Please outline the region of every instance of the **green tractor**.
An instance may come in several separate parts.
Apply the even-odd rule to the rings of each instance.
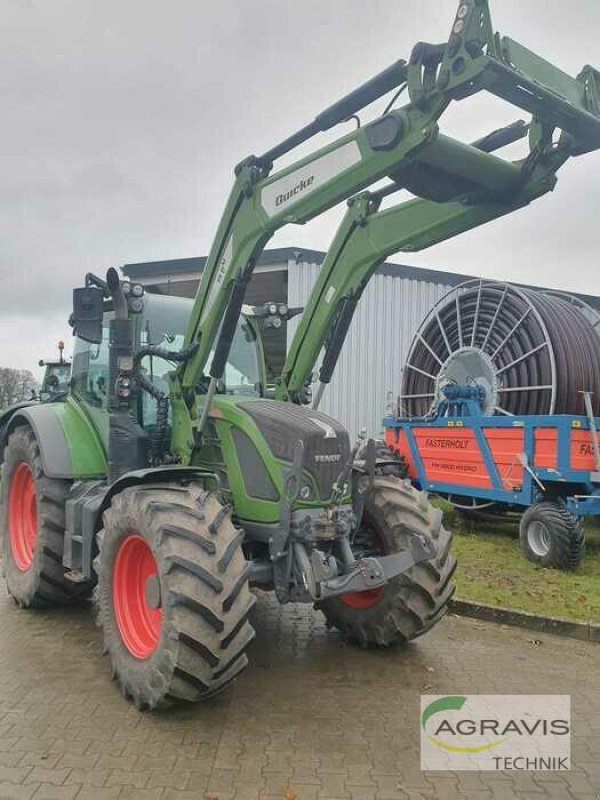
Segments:
[[[64,341],[59,341],[57,345],[58,353],[58,358],[50,359],[42,359],[38,362],[39,366],[44,368],[44,374],[39,391],[31,390],[31,396],[16,403],[11,406],[0,411],[0,442],[2,438],[2,429],[10,420],[16,411],[30,406],[40,402],[51,402],[63,399],[68,394],[71,368],[70,361],[64,358]]]
[[[178,700],[197,701],[222,689],[244,668],[253,631],[248,617],[253,603],[252,587],[273,591],[279,602],[313,602],[346,637],[364,646],[410,641],[428,630],[444,615],[453,590],[450,540],[439,511],[394,472],[396,465],[370,441],[352,446],[343,425],[314,408],[305,407],[309,377],[324,345],[320,382],[328,383],[355,304],[382,251],[378,250],[358,281],[338,287],[339,268],[323,273],[309,302],[274,397],[267,385],[255,319],[242,313],[245,292],[259,254],[275,231],[289,223],[304,223],[384,177],[418,195],[403,221],[410,227],[407,247],[417,249],[519,208],[554,187],[556,170],[569,158],[600,147],[600,76],[589,66],[574,80],[516,43],[493,35],[486,1],[461,2],[449,41],[443,45],[418,44],[408,64],[401,60],[332,106],[301,130],[260,157],[252,156],[240,165],[194,301],[145,294],[143,287],[121,281],[114,268],[102,279],[88,273],[83,287],[74,290],[72,322],[76,338],[69,391],[63,400],[15,410],[0,432],[2,459],[1,524],[8,591],[21,607],[48,606],[97,593],[98,617],[113,676],[138,708],[153,708]],[[520,162],[507,162],[491,154],[507,131],[493,133],[487,146],[464,144],[439,134],[438,121],[450,102],[486,89],[532,113],[529,156]],[[272,172],[275,161],[313,136],[343,122],[376,99],[408,87],[409,103],[399,109],[390,104],[383,115],[283,170]]]
[[[71,371],[71,364],[69,360],[64,358],[64,351],[65,347],[64,343],[61,339],[57,344],[58,354],[58,358],[52,359],[40,359],[39,366],[44,368],[44,375],[38,395],[39,401],[46,402],[59,400],[68,394]]]

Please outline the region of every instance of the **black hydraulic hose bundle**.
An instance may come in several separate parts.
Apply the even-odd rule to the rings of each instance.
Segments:
[[[134,360],[134,379],[138,386],[156,400],[157,404],[155,423],[150,440],[150,460],[152,464],[160,462],[164,455],[167,446],[169,403],[169,395],[157,387],[141,373],[139,368],[142,360],[145,356],[157,357],[176,363],[183,363],[196,351],[198,344],[194,343],[182,351],[172,351],[154,346],[147,346],[140,349],[137,353]]]
[[[440,389],[448,362],[456,352],[476,351],[481,354],[481,363],[489,364],[490,374],[494,374],[495,408],[498,413],[520,414],[586,414],[583,392],[591,392],[594,414],[600,414],[600,315],[573,297],[517,287],[502,283],[474,281],[456,289],[436,306],[422,325],[410,349],[403,376],[400,413],[409,416],[423,416],[440,400]],[[472,375],[473,381],[478,382],[478,375]]]

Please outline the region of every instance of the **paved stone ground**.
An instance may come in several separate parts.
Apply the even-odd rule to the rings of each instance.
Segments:
[[[261,596],[254,616],[258,634],[251,653],[252,665],[230,691],[200,707],[187,707],[152,715],[140,713],[122,699],[109,679],[107,661],[100,656],[99,636],[90,607],[44,613],[20,612],[5,596],[0,601],[0,798],[46,800],[205,800],[451,800],[458,797],[473,800],[583,800],[600,797],[600,646],[545,636],[454,617],[448,618],[426,637],[404,649],[365,652],[344,646],[336,633],[327,631],[320,615],[305,607],[291,606],[283,609]],[[420,693],[470,693],[571,693],[573,706],[575,769],[568,773],[420,773],[417,736]]]

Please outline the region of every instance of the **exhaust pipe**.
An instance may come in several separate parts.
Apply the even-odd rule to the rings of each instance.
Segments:
[[[127,301],[121,285],[119,275],[116,269],[112,267],[108,269],[106,276],[106,283],[109,294],[113,301],[113,307],[116,320],[128,320],[128,310]]]

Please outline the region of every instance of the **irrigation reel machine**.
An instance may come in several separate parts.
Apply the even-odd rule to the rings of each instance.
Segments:
[[[511,507],[525,509],[520,524],[520,544],[526,556],[546,566],[569,569],[577,566],[583,556],[584,540],[582,518],[600,513],[600,313],[577,297],[477,279],[451,290],[431,311],[417,331],[404,366],[402,390],[393,413],[385,418],[386,441],[407,463],[410,476],[417,485],[445,496],[457,507],[468,510]]]

